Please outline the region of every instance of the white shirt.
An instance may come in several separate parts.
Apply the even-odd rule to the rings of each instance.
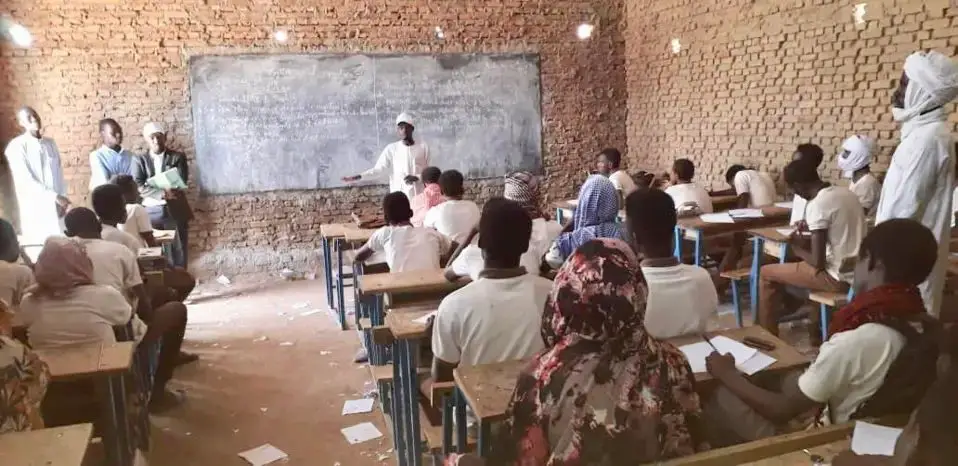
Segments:
[[[867,173],[857,181],[852,180],[849,185],[849,189],[858,196],[860,202],[863,208],[867,212],[865,217],[874,217],[877,209],[881,193],[881,184],[873,174]]]
[[[520,256],[520,265],[524,267],[528,273],[538,275],[543,258],[561,232],[562,226],[554,221],[548,221],[542,218],[537,218],[532,221],[532,230],[528,250]],[[468,276],[474,281],[479,278],[479,273],[485,268],[481,250],[477,244],[469,244],[455,259],[450,266],[457,276]]]
[[[140,247],[140,241],[135,237],[113,226],[103,224],[102,227],[101,236],[103,240],[110,241],[126,246],[130,251],[137,255]]]
[[[860,405],[874,395],[881,386],[889,369],[906,343],[905,337],[896,331],[881,324],[867,323],[854,330],[839,333],[832,336],[822,344],[817,358],[798,380],[798,387],[807,398],[819,403],[827,403],[828,407],[823,417],[827,421],[834,423],[847,422]]]
[[[856,195],[846,188],[838,186],[830,186],[819,191],[815,198],[808,202],[806,210],[806,221],[810,231],[827,229],[826,260],[826,271],[834,278],[848,283],[852,281],[853,272],[840,273],[841,265],[845,259],[857,258],[860,244],[866,232],[866,225],[864,211]]]
[[[93,264],[95,284],[110,286],[119,291],[125,296],[131,288],[143,283],[138,267],[136,255],[120,244],[102,239],[80,239],[79,241],[85,246],[87,254]]]
[[[790,225],[794,225],[801,221],[805,219],[805,215],[808,201],[799,195],[795,194],[792,201],[792,207],[790,219]]]
[[[14,312],[13,323],[14,326],[19,326],[23,324],[18,316],[18,309],[27,289],[35,283],[32,270],[28,267],[22,264],[0,261],[0,299],[7,303],[10,310]]]
[[[144,207],[139,204],[126,204],[127,218],[126,222],[118,225],[119,229],[133,237],[138,241],[138,248],[144,248],[149,246],[140,234],[142,233],[152,233],[153,230],[149,215]]]
[[[163,161],[165,153],[157,154],[153,154],[151,151],[150,155],[154,170],[154,175],[158,175],[163,173]]]
[[[717,313],[718,299],[715,287],[707,270],[693,265],[680,264],[666,267],[641,267],[648,286],[648,295],[645,314],[645,325],[650,335],[661,340],[705,331],[709,319]]]
[[[776,193],[774,182],[768,174],[752,170],[741,170],[735,176],[733,180],[733,185],[737,195],[745,193],[749,193],[750,197],[750,208],[763,207],[772,205],[775,201]]]
[[[448,200],[429,209],[423,221],[423,227],[433,228],[458,243],[464,242],[472,229],[478,225],[480,214],[480,210],[476,203],[468,200]]]
[[[365,245],[376,253],[384,253],[391,272],[395,272],[436,269],[440,268],[440,257],[449,252],[451,244],[447,237],[432,229],[406,225],[402,226],[393,226],[387,225],[376,230]]]
[[[619,169],[609,175],[609,179],[618,191],[622,193],[624,198],[637,189],[637,188],[631,176],[623,170]]]
[[[693,203],[701,213],[713,213],[713,207],[711,198],[707,191],[700,186],[694,183],[684,183],[672,185],[666,188],[665,192],[671,196],[676,207],[676,210],[680,212],[692,209]]]
[[[54,348],[69,345],[116,342],[112,326],[125,324],[130,320],[132,313],[131,306],[118,291],[108,286],[95,284],[75,287],[71,294],[63,298],[37,297],[31,294],[26,296],[21,305],[20,313],[29,328],[29,341],[35,348]]]
[[[42,244],[47,237],[62,234],[63,226],[56,207],[57,195],[66,196],[66,185],[62,171],[60,154],[54,141],[49,138],[36,138],[29,134],[21,134],[8,143],[5,152],[8,161],[20,212],[21,233],[25,241],[31,243]]]
[[[412,146],[406,146],[403,141],[396,141],[386,146],[374,166],[360,175],[364,178],[379,179],[388,175],[390,192],[403,191],[411,201],[422,189],[422,181],[412,184],[406,184],[405,177],[410,175],[420,177],[421,173],[429,164],[429,148],[423,141],[418,141]]]
[[[950,229],[953,219],[952,197],[954,186],[955,155],[954,140],[944,111],[940,109],[912,118],[902,124],[901,142],[894,154],[883,185],[876,216],[876,224],[892,218],[908,218],[918,221],[930,229],[938,241],[938,260],[927,281],[920,286],[924,302],[931,315],[938,316],[944,287],[946,269],[948,262]]]
[[[952,201],[953,211],[954,211],[958,212],[958,186],[956,186],[952,194]],[[952,222],[951,226],[954,227],[956,226],[955,217],[953,214],[952,218]]]
[[[542,314],[546,300],[552,288],[552,282],[535,274],[527,273],[517,277],[499,279],[481,278],[450,294],[443,299],[434,320],[432,347],[435,357],[449,363],[458,363],[464,366],[493,363],[530,357],[544,348],[540,333]]]

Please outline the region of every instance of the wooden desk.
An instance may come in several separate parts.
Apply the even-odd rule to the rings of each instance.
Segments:
[[[153,229],[153,235],[158,244],[163,245],[171,243],[175,240],[176,236],[176,230],[159,230]]]
[[[722,195],[720,196],[711,196],[713,211],[718,212],[729,210],[735,208],[737,205],[738,199],[738,195]]]
[[[800,450],[778,456],[753,462],[746,463],[746,466],[806,466],[811,464],[809,455]],[[833,458],[843,451],[850,449],[850,439],[844,439],[823,445],[808,448],[809,452],[829,460]]]
[[[736,218],[733,223],[712,223],[703,221],[700,217],[691,217],[678,220],[675,230],[675,257],[682,258],[682,239],[687,238],[695,241],[695,264],[700,266],[703,249],[704,238],[708,236],[741,232],[753,229],[787,224],[792,210],[786,208],[773,206],[761,208],[765,217],[755,218]]]
[[[332,223],[320,225],[320,229],[323,251],[323,261],[327,300],[329,307],[338,311],[338,318],[341,330],[347,330],[345,303],[345,279],[353,276],[344,274],[344,243],[349,242],[368,241],[368,237],[376,229],[361,229],[350,223]],[[334,249],[337,255],[337,280],[334,288],[332,258]],[[348,234],[352,239],[347,239]]]
[[[529,362],[529,360],[516,360],[493,364],[459,367],[454,370],[454,378],[458,392],[456,411],[457,425],[465,425],[465,404],[469,405],[478,420],[480,429],[479,442],[482,446],[488,438],[490,425],[503,419],[514,390],[519,373]],[[713,336],[722,335],[741,342],[746,336],[757,337],[772,342],[776,345],[776,350],[765,353],[776,358],[777,362],[757,374],[782,373],[801,368],[809,364],[811,360],[785,342],[769,333],[761,327],[754,327],[728,329],[712,332]],[[708,391],[715,387],[716,380],[708,373],[696,373],[696,391],[703,392]],[[676,347],[701,341],[699,336],[688,336],[667,340]]]
[[[323,254],[324,277],[326,289],[327,301],[328,305],[331,309],[335,309],[334,302],[332,268],[332,242],[337,238],[342,238],[348,225],[340,223],[332,223],[330,224],[322,224],[320,227],[320,233],[322,242]]]
[[[366,243],[377,229],[360,229],[354,226],[354,227],[347,229],[344,233],[344,238],[346,242],[355,243]]]
[[[85,379],[92,379],[96,383],[101,384],[106,388],[97,391],[104,394],[100,404],[106,413],[104,418],[110,420],[104,432],[104,443],[107,453],[109,464],[116,466],[127,466],[132,464],[131,435],[127,418],[127,399],[123,379],[132,367],[135,342],[120,342],[116,343],[84,345],[51,349],[38,349],[34,351],[49,367],[52,381],[67,381]]]
[[[12,466],[81,466],[93,432],[93,424],[86,423],[60,427],[43,429],[24,432],[16,432],[0,435],[0,464]]]

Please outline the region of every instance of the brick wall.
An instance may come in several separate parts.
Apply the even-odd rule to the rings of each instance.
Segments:
[[[595,2],[563,0],[462,0],[350,1],[334,0],[276,1],[196,0],[69,0],[6,0],[9,13],[33,31],[35,42],[30,50],[1,49],[0,66],[0,142],[16,134],[12,110],[23,103],[35,106],[61,149],[71,199],[77,204],[86,202],[89,171],[87,154],[98,145],[96,122],[103,117],[114,117],[125,128],[128,148],[143,149],[140,127],[149,120],[165,121],[171,129],[171,145],[194,158],[187,78],[187,57],[206,53],[276,52],[538,52],[541,56],[544,158],[548,194],[551,199],[570,197],[581,170],[601,146],[625,146],[625,75],[622,0]],[[343,189],[306,192],[289,192],[201,198],[194,188],[191,194],[198,218],[192,225],[193,267],[202,274],[258,272],[290,266],[301,270],[317,259],[319,224],[345,219],[351,210],[373,212],[385,188]],[[577,41],[574,27],[588,17],[597,24],[597,35],[590,41]],[[470,182],[470,194],[482,199],[499,190],[497,181]],[[280,46],[270,36],[276,27],[289,30],[289,42]],[[430,32],[437,26],[444,28],[445,40],[437,43]]]
[[[958,57],[958,1],[951,5],[948,0],[833,1],[829,0],[641,0],[628,2],[626,40],[628,103],[628,143],[631,162],[668,168],[676,157],[688,157],[697,163],[701,180],[724,185],[723,171],[732,163],[743,163],[779,174],[798,143],[811,141],[825,148],[827,176],[835,180],[839,175],[834,159],[844,138],[856,133],[866,133],[878,138],[881,150],[874,167],[884,172],[898,139],[898,126],[891,117],[890,100],[907,55],[919,49],[933,49]],[[853,5],[865,2],[864,24],[856,24]],[[676,55],[671,49],[672,39],[678,39],[682,50]]]

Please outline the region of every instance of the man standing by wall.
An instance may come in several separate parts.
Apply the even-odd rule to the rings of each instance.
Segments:
[[[943,107],[958,97],[958,64],[945,55],[932,51],[914,53],[906,59],[899,86],[893,96],[893,113],[895,120],[901,123],[901,142],[894,154],[883,187],[876,215],[876,224],[894,218],[909,218],[920,222],[932,231],[939,244],[938,259],[932,272],[921,286],[922,296],[928,312],[935,316],[939,315],[949,251],[950,228],[952,221],[952,195],[954,183],[955,156],[954,141],[947,122],[948,114]]]
[[[427,145],[421,141],[417,142],[413,139],[414,126],[412,116],[406,113],[401,113],[397,118],[396,122],[399,135],[402,140],[391,143],[382,152],[374,167],[359,175],[343,177],[343,181],[349,183],[365,179],[376,179],[388,175],[390,192],[403,191],[410,200],[423,190],[418,176],[429,164],[429,150]]]
[[[168,170],[175,169],[184,183],[188,183],[189,171],[185,154],[169,149],[166,144],[166,130],[163,124],[152,122],[144,126],[143,135],[149,146],[147,153],[136,156],[132,165],[132,175],[144,197],[158,197],[159,190],[148,183],[148,179]],[[179,189],[166,190],[162,195],[167,205],[147,208],[154,228],[163,229],[175,229],[177,238],[173,246],[173,262],[175,266],[186,268],[188,263],[188,224],[193,215],[188,203],[185,190]]]
[[[29,107],[22,107],[17,114],[17,120],[24,132],[7,145],[5,152],[10,168],[20,212],[21,232],[27,244],[42,244],[48,236],[61,234],[63,230],[62,219],[71,203],[66,197],[66,187],[63,175],[59,151],[54,141],[41,135],[42,124],[39,116],[35,110]]]
[[[111,118],[100,120],[99,128],[102,142],[102,146],[90,154],[91,177],[90,186],[91,191],[101,185],[108,183],[113,176],[131,174],[133,154],[121,146],[123,141],[123,133],[119,124]]]

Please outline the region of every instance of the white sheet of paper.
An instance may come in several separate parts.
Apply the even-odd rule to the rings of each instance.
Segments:
[[[720,354],[732,354],[737,365],[746,362],[759,352],[754,348],[749,347],[739,342],[727,337],[719,335],[711,338],[710,340]]]
[[[855,426],[851,446],[851,450],[857,454],[862,455],[874,455],[893,456],[896,442],[904,429],[894,428],[858,421]]]
[[[793,208],[793,202],[789,201],[787,202],[778,202],[774,204],[777,207],[785,208],[789,209]]]
[[[720,213],[712,213],[704,214],[700,215],[700,219],[705,222],[710,223],[734,223],[734,219],[726,212]]]
[[[736,365],[738,370],[747,375],[752,375],[774,364],[778,360],[773,357],[758,351],[753,357],[749,358],[746,362]]]
[[[765,217],[761,209],[747,208],[749,209],[737,209],[729,210],[728,213],[730,216],[738,218],[760,218]]]
[[[162,248],[158,247],[148,247],[144,248],[138,248],[138,257],[162,257]]]
[[[782,235],[787,237],[791,235],[794,231],[794,229],[790,228],[779,228],[775,231]]]
[[[145,207],[151,207],[164,206],[167,204],[165,200],[160,199],[156,199],[149,197],[144,197],[141,204]]]
[[[382,437],[382,433],[371,422],[366,422],[345,428],[340,430],[350,444],[355,444],[365,442],[374,439]]]
[[[572,207],[577,207],[578,205],[578,200],[576,199],[574,199],[572,200],[565,201]]]
[[[775,362],[775,359],[764,355],[768,359],[762,358],[757,361],[751,362],[759,353],[756,349],[748,347],[736,341],[724,336],[717,336],[710,339],[711,345],[704,341],[681,346],[677,348],[684,353],[694,374],[706,372],[705,358],[717,349],[720,354],[732,354],[735,359],[736,367],[741,371],[751,375]]]
[[[418,318],[413,320],[413,322],[419,324],[424,324],[422,325],[428,324],[430,319],[431,319],[437,314],[438,310],[430,312],[430,313]]]
[[[689,363],[693,373],[702,373],[706,372],[706,366],[705,361],[706,357],[714,351],[712,347],[705,341],[695,343],[681,346],[678,349],[684,353]]]
[[[375,399],[369,398],[364,398],[362,399],[345,401],[342,411],[342,415],[344,416],[352,414],[364,413],[368,413],[372,411]]]
[[[288,454],[269,444],[265,444],[258,447],[239,453],[238,455],[254,466],[262,466],[281,460],[288,459]]]

